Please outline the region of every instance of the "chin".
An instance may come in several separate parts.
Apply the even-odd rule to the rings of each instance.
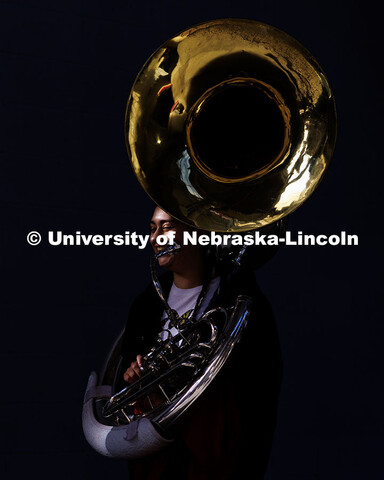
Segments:
[[[174,260],[171,255],[166,255],[164,256],[159,258],[158,261],[159,266],[168,270],[171,270],[172,268],[173,260]]]

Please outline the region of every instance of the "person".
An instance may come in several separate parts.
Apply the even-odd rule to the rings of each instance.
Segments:
[[[278,398],[282,375],[282,363],[276,326],[270,305],[258,286],[253,271],[249,269],[240,269],[234,273],[216,262],[201,245],[182,245],[179,253],[162,255],[158,260],[159,266],[167,271],[159,278],[169,306],[176,311],[179,319],[194,316],[198,318],[207,310],[216,306],[231,307],[239,294],[248,295],[252,300],[252,308],[246,329],[227,362],[209,386],[187,411],[175,429],[162,433],[171,435],[174,440],[166,448],[143,459],[129,461],[130,480],[235,480],[245,478],[264,479],[275,426]],[[123,372],[122,385],[131,384],[141,377],[143,356],[150,350],[159,334],[169,333],[169,326],[163,303],[152,284],[134,300],[129,313],[122,344]],[[159,235],[174,235],[175,241],[182,244],[183,231],[189,228],[158,207],[154,211],[150,224],[150,242],[155,253],[159,253],[165,248],[157,243]]]

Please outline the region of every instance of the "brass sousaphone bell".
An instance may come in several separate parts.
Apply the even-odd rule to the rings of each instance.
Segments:
[[[145,191],[163,210],[192,227],[219,232],[240,232],[262,227],[277,221],[294,211],[311,195],[326,171],[334,149],[336,134],[336,112],[334,98],[325,75],[314,57],[295,39],[275,27],[251,20],[224,19],[207,22],[188,29],[164,43],[147,61],[134,83],[127,106],[125,122],[125,137],[129,157],[136,175]]]
[[[155,203],[174,217],[194,228],[219,232],[242,232],[274,225],[296,209],[309,197],[323,177],[332,156],[336,137],[336,114],[334,98],[324,73],[312,55],[297,41],[277,28],[251,20],[226,19],[207,22],[188,29],[164,43],[147,61],[134,83],[127,105],[125,124],[126,145],[133,168],[142,186]],[[210,383],[227,360],[245,327],[250,309],[250,299],[240,295],[231,309],[218,308],[205,313],[201,319],[178,332],[188,341],[179,343],[172,338],[157,343],[148,355],[147,372],[136,382],[119,392],[115,390],[116,378],[121,378],[120,363],[121,338],[116,341],[99,380],[95,372],[90,376],[83,409],[83,431],[90,445],[102,455],[125,458],[138,458],[157,451],[171,441],[164,433],[176,423]],[[141,414],[134,413],[135,400],[159,387],[166,401]],[[179,392],[165,393],[164,388],[170,375],[175,375],[181,369],[177,379],[184,380]],[[201,325],[207,328],[209,338],[202,340]],[[160,363],[167,364],[165,369],[156,370]],[[192,374],[185,375],[185,368],[192,369]],[[195,346],[188,342],[197,337]],[[221,321],[214,319],[217,314],[221,315]]]

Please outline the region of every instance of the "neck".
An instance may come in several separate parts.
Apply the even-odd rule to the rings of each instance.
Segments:
[[[173,271],[173,280],[176,287],[183,289],[193,288],[202,285],[206,278],[207,263],[204,258],[201,249],[193,248],[182,251],[174,263],[172,271]]]
[[[183,289],[193,288],[202,285],[204,281],[204,270],[200,271],[195,271],[188,273],[185,272],[181,273],[173,272],[173,279],[176,287]]]

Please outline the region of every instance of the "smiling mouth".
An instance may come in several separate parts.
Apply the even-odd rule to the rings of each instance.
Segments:
[[[155,251],[156,257],[157,258],[159,258],[166,255],[173,255],[178,253],[181,247],[180,245],[176,243],[177,244],[173,244],[166,247],[156,247]]]
[[[171,252],[166,252],[166,249],[164,248],[156,248],[155,251],[157,257],[166,256],[164,255],[169,255],[170,253]]]

